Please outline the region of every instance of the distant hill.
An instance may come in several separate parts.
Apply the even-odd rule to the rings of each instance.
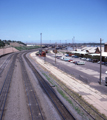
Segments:
[[[26,46],[24,44],[15,42],[12,42],[11,41],[10,46],[17,47]]]
[[[2,47],[6,46],[4,47],[9,46],[17,47],[26,46],[26,44],[20,41],[16,41],[6,40],[1,40],[0,38],[0,47]]]

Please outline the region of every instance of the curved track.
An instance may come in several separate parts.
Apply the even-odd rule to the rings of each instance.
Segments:
[[[36,120],[34,119],[40,120],[44,120],[42,114],[40,110],[39,105],[36,98],[35,93],[30,82],[29,77],[27,74],[27,73],[24,63],[22,59],[22,57],[23,51],[22,53],[18,53],[13,55],[13,58],[12,62],[10,66],[7,74],[2,87],[0,91],[0,120],[4,119],[3,118],[3,116],[5,112],[5,107],[9,92],[9,90],[13,74],[15,66],[16,59],[18,58],[20,59],[20,63],[23,70],[22,69],[23,78],[25,86],[27,98],[28,98],[28,104],[30,109],[29,110],[29,115],[31,120]],[[10,59],[12,57],[11,55],[2,65],[1,73],[2,73],[4,69],[7,64],[8,59]]]
[[[2,120],[4,109],[6,102],[9,89],[12,77],[15,65],[15,61],[16,61],[17,54],[15,54],[13,58],[13,60],[8,72],[5,79],[4,83],[0,92],[0,120]]]
[[[59,98],[53,89],[42,77],[30,62],[26,55],[29,52],[23,51],[25,52],[16,53],[12,56],[10,56],[10,58],[13,57],[12,62],[9,69],[4,81],[2,88],[0,91],[0,120],[2,120],[5,112],[5,107],[9,92],[9,90],[13,74],[15,67],[15,63],[17,58],[19,58],[21,66],[22,71],[22,75],[24,83],[27,99],[29,111],[29,115],[31,120],[43,120],[45,119],[45,115],[44,117],[41,110],[41,106],[39,104],[36,93],[33,87],[28,74],[26,68],[27,70],[25,63],[24,63],[26,60],[26,64],[27,63],[34,74],[35,76],[38,80],[41,87],[44,91],[46,94],[50,99],[58,112],[61,118],[61,119],[68,120],[75,120],[75,119],[72,114],[66,107]],[[2,66],[4,66],[2,70],[4,69],[7,63],[7,62]]]
[[[62,118],[62,119],[67,120],[75,120],[75,119],[72,114],[71,112],[70,114],[70,112],[62,102],[54,91],[52,87],[46,82],[38,72],[30,62],[26,56],[25,54],[24,57],[28,64],[35,76],[38,80],[41,86],[50,99],[53,103],[59,113]]]
[[[22,71],[24,83],[26,91],[27,98],[28,100],[29,110],[31,115],[31,119],[34,120],[44,120],[42,113],[40,108],[36,97],[37,97],[31,83],[28,75],[26,69],[24,62],[20,54],[20,60]]]
[[[12,56],[11,54],[2,64],[0,67],[0,75],[1,75],[3,71],[9,62]]]

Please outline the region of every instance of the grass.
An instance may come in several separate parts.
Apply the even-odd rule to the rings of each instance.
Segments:
[[[16,49],[20,51],[23,50],[27,50],[36,49],[40,47],[41,46],[21,46],[19,47],[15,47]]]
[[[67,100],[70,104],[74,104],[72,102],[66,95],[62,90],[57,87],[57,91],[61,94],[61,96]]]
[[[69,102],[67,103],[70,103],[77,113],[83,117],[84,114],[82,110],[81,112],[81,109],[77,106],[75,104],[63,91],[57,87],[57,90],[63,98],[67,101]]]
[[[81,112],[81,111],[79,107],[77,105],[76,107],[74,103],[73,103],[71,99],[69,99],[69,97],[56,85],[55,85],[59,94],[67,101],[70,103],[77,112],[78,114],[83,115],[85,113]],[[54,85],[54,84],[50,78],[44,73],[42,73],[49,82],[53,85]]]
[[[49,82],[53,85],[54,85],[50,78],[44,73],[42,73]]]
[[[99,115],[98,115],[92,111],[93,108],[96,112],[97,110],[97,113],[101,115],[102,117],[103,115],[103,118],[107,119],[107,117],[103,114],[102,114],[92,105],[85,101],[82,97],[82,96],[70,89],[62,82],[58,79],[57,78],[57,77],[52,74],[46,75],[48,74],[42,73],[51,84],[56,86],[58,92],[65,100],[66,98],[66,102],[67,100],[69,104],[70,103],[75,110],[79,115],[81,115],[82,118],[86,120],[90,120],[93,118],[88,117],[88,115],[83,111],[81,107],[77,106],[79,105],[73,101],[69,96],[70,96],[74,99],[84,108],[85,108],[86,111],[92,115],[95,119],[100,120],[101,120],[101,116],[100,118]],[[52,78],[57,84],[59,84],[60,87],[57,86],[59,85],[55,85],[53,81],[52,82]],[[88,106],[91,106],[89,107],[87,107],[86,104],[88,104]],[[91,110],[90,107],[92,108]]]
[[[72,97],[74,98],[72,99],[75,99],[84,109],[85,107],[86,112],[87,111],[98,120],[101,120],[101,117],[98,117],[100,116],[95,113],[90,109],[90,107],[93,109],[99,114],[105,118],[106,120],[107,118],[104,114],[102,114],[92,105],[85,101],[82,97],[82,96],[70,89],[65,86],[66,85],[54,76],[51,74],[50,73],[50,77],[52,77],[61,87],[65,92],[66,90],[66,93]],[[83,117],[85,117],[85,115],[82,109],[78,106],[72,101],[70,101],[72,100],[68,98],[70,97],[67,97],[65,93],[61,90],[58,88],[57,89],[58,91],[63,97],[64,98],[68,101],[77,112],[79,114]],[[86,104],[89,106],[91,106],[89,107],[87,107]]]

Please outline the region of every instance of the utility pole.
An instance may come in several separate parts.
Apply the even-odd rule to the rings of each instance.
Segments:
[[[101,79],[102,67],[102,46],[101,48],[102,44],[101,46],[102,40],[100,37],[100,78],[99,83],[100,85],[102,80]]]
[[[4,45],[3,48],[3,56],[5,54],[4,51]]]
[[[74,43],[75,37],[73,37],[72,39],[73,51],[74,49]]]
[[[65,46],[67,46],[67,40],[65,40]]]
[[[55,65],[56,63],[56,56],[57,50],[56,49],[57,43],[55,43]]]
[[[21,50],[21,43],[20,45],[20,52]]]
[[[42,49],[42,33],[40,33],[40,41],[41,51]]]

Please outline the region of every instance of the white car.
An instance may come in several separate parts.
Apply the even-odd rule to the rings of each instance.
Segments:
[[[83,61],[77,61],[76,64],[79,65],[85,65],[85,62]]]
[[[85,60],[91,62],[93,60],[90,58],[88,58]]]
[[[85,60],[84,61],[88,58],[81,58],[81,60]]]

